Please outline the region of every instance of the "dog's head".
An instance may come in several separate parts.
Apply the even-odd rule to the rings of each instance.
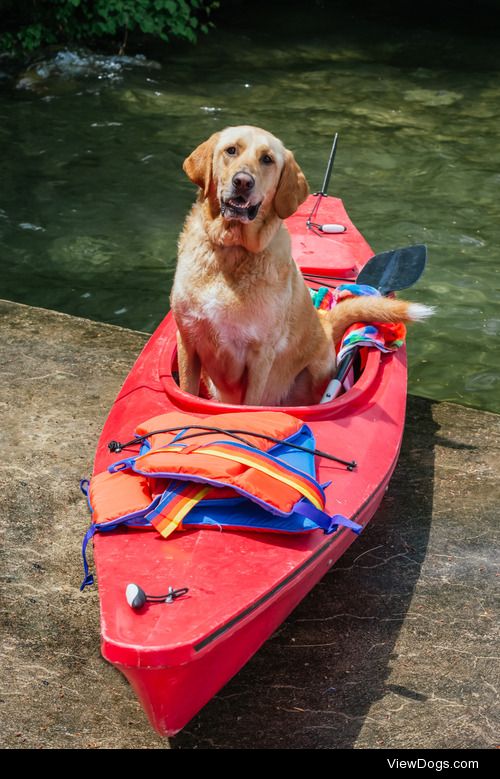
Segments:
[[[267,131],[251,126],[236,126],[216,133],[195,149],[185,161],[183,167],[189,178],[200,187],[204,198],[211,198],[216,209],[225,222],[237,222],[241,224],[247,224],[257,219],[267,219],[273,210],[280,220],[289,217],[307,197],[308,187],[306,180],[292,153],[284,147],[281,141]]]

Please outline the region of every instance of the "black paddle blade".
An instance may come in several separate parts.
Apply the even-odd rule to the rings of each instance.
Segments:
[[[414,245],[407,247],[383,252],[372,257],[363,268],[357,278],[356,283],[369,285],[378,289],[382,295],[412,286],[421,276],[425,267],[427,256],[427,247],[423,245]]]

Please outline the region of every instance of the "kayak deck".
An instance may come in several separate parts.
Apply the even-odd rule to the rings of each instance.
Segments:
[[[330,536],[318,530],[300,535],[204,529],[178,531],[166,540],[151,530],[119,530],[95,535],[94,550],[101,603],[102,654],[125,674],[141,699],[155,729],[169,736],[178,731],[242,666],[356,538],[352,531],[341,528]],[[354,386],[339,398],[323,405],[279,408],[305,420],[314,432],[317,447],[344,459],[357,461],[353,471],[324,458],[317,458],[317,475],[319,482],[333,482],[327,489],[327,512],[340,513],[365,526],[377,508],[396,463],[402,436],[406,398],[406,358],[404,348],[389,355],[370,350],[364,371]],[[230,406],[182,393],[175,380],[175,322],[168,314],[143,350],[117,398],[104,427],[97,449],[94,472],[99,473],[119,457],[107,450],[109,440],[130,440],[137,423],[170,410],[180,410],[204,416],[234,410],[251,413],[252,407]],[[340,199],[328,198],[320,206],[322,221],[346,224],[347,232],[317,236],[304,228],[314,201],[313,195],[288,222],[294,254],[304,273],[354,279],[373,252],[348,218]],[[133,581],[150,594],[166,592],[169,586],[189,589],[187,595],[169,604],[149,604],[136,613],[125,600],[125,587]]]

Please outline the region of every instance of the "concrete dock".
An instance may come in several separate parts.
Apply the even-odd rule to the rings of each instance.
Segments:
[[[498,475],[500,416],[410,396],[403,452],[380,511],[360,538],[249,663],[171,743],[154,733],[125,678],[100,657],[97,587],[81,592],[81,540],[89,522],[86,504],[78,488],[79,479],[89,474],[99,431],[122,383],[148,335],[2,300],[2,370],[0,381],[3,449],[0,482],[2,496],[0,561],[2,638],[0,674],[1,748],[320,748],[491,748],[499,744],[498,707],[499,664],[495,606],[497,546],[496,538],[500,491]]]

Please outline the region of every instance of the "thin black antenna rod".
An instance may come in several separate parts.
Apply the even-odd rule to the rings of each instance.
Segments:
[[[320,194],[326,197],[328,188],[330,181],[337,147],[338,133],[335,133],[326,171]]]
[[[338,133],[335,133],[321,191],[313,193],[316,201],[310,214],[306,221],[306,227],[314,233],[319,236],[324,233],[343,233],[347,229],[345,225],[337,224],[319,224],[315,221],[322,199],[328,197],[327,191],[329,186],[330,181],[337,148],[338,138]]]

